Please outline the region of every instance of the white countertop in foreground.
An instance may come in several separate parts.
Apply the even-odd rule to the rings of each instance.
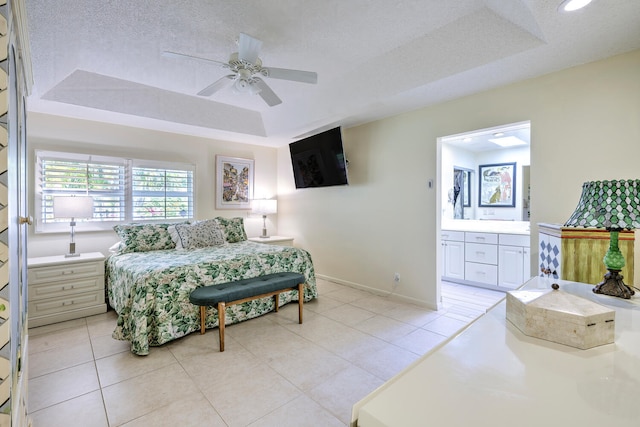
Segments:
[[[477,232],[515,234],[530,235],[530,226],[529,222],[521,221],[507,221],[485,220],[442,220],[441,227],[442,230]]]
[[[526,336],[506,320],[504,300],[460,334],[435,351],[425,356],[353,407],[358,427],[423,427],[428,425],[455,427],[482,425],[502,427],[576,426],[585,427],[639,427],[640,407],[637,403],[640,390],[640,299],[637,293],[631,301],[592,293],[590,285],[559,280],[562,289],[615,309],[615,343],[586,350],[582,350]],[[550,286],[546,279],[535,277],[522,289],[543,288]]]

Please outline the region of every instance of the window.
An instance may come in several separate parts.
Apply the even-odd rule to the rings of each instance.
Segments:
[[[193,218],[194,204],[193,165],[169,162],[161,162],[58,152],[36,151],[36,211],[37,231],[67,231],[69,219],[55,218],[53,210],[53,200],[55,196],[76,195],[88,195],[93,197],[94,203],[93,218],[78,222],[78,230],[90,230],[111,229],[115,224],[136,221],[169,220],[184,220]]]

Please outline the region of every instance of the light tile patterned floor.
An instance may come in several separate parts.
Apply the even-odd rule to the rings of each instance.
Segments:
[[[203,335],[196,333],[160,347],[154,347],[148,356],[140,357],[130,353],[128,343],[114,340],[110,336],[115,324],[114,311],[97,316],[31,329],[29,363],[29,410],[36,427],[195,426],[348,426],[352,405],[425,353],[464,327],[505,296],[500,292],[447,283],[442,284],[443,309],[436,312],[318,279],[319,298],[305,305],[305,319],[302,325],[297,324],[297,304],[289,304],[277,312],[226,328],[225,353],[218,352],[217,329]]]

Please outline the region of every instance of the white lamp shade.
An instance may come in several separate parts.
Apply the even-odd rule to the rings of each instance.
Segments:
[[[93,216],[94,201],[92,197],[88,196],[56,196],[53,200],[53,213],[55,218],[71,218],[75,219],[82,218],[92,218]]]
[[[273,214],[277,213],[277,200],[273,199],[254,199],[252,202],[252,212],[258,214],[264,215]]]

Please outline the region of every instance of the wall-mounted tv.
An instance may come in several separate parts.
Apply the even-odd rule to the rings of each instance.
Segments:
[[[322,187],[348,184],[347,164],[343,149],[341,128],[337,127],[294,142],[289,145],[296,188]]]

